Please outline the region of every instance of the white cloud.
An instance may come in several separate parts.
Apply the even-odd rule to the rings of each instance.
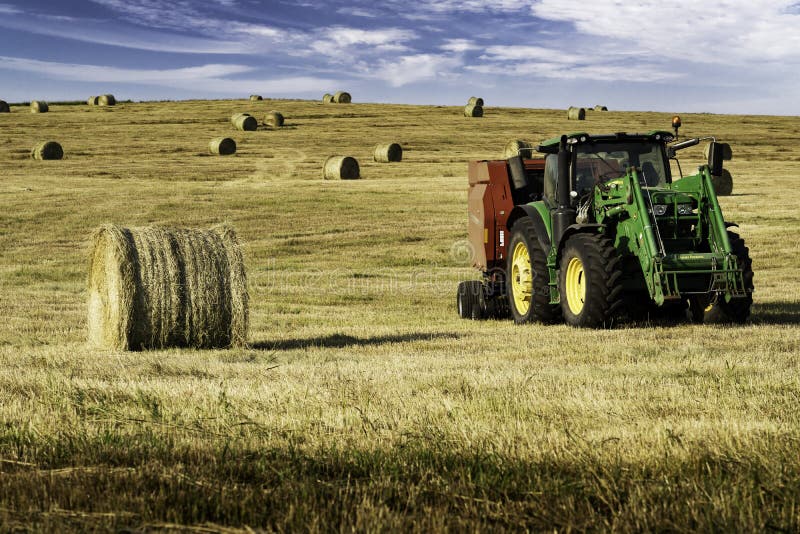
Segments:
[[[440,47],[441,50],[457,53],[462,53],[482,49],[473,40],[458,38],[456,39],[446,39]]]
[[[430,54],[417,54],[402,57],[396,60],[381,60],[377,69],[369,71],[368,75],[385,81],[394,87],[398,87],[421,81],[430,80],[447,76],[452,76],[452,71],[462,64],[460,59],[449,56]]]
[[[417,34],[413,31],[395,28],[367,30],[338,26],[326,28],[321,31],[322,37],[310,44],[310,48],[319,53],[334,56],[341,56],[348,49],[358,48],[361,53],[392,51],[396,52],[409,50],[405,43],[417,38]]]
[[[17,14],[21,13],[21,10],[12,5],[6,4],[0,4],[0,14]]]

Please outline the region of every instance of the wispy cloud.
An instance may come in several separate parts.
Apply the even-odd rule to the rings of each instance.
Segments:
[[[395,60],[382,60],[376,69],[368,69],[365,74],[371,77],[384,80],[394,87],[398,87],[422,81],[446,78],[452,78],[454,70],[461,66],[462,62],[457,58],[445,55],[427,54],[418,54],[414,55],[407,55]]]
[[[21,10],[20,10],[12,5],[0,3],[0,14],[16,14],[21,13]]]

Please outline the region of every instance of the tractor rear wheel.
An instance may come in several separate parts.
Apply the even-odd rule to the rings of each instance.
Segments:
[[[537,321],[552,324],[559,316],[559,306],[550,304],[549,270],[547,266],[547,256],[537,237],[533,224],[528,218],[522,218],[515,223],[511,230],[511,238],[507,255],[506,288],[508,295],[508,304],[515,322],[519,324]]]
[[[580,327],[611,327],[622,308],[622,266],[620,258],[611,241],[605,236],[598,234],[579,233],[574,235],[567,240],[561,256],[559,275],[559,285],[562,313],[567,324]]]
[[[471,280],[459,283],[457,294],[457,307],[460,318],[469,319],[478,320],[483,319],[485,315],[483,310],[482,299],[483,290],[481,281]]]
[[[718,323],[744,323],[749,317],[752,305],[753,277],[752,262],[749,256],[749,250],[744,241],[739,235],[729,231],[728,235],[732,250],[737,257],[739,265],[742,269],[746,296],[735,298],[726,303],[722,295],[715,295],[705,310],[704,318],[705,322]]]

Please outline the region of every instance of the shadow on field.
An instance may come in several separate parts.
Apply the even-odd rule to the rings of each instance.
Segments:
[[[370,346],[397,343],[424,341],[430,341],[440,339],[460,339],[462,334],[454,333],[409,333],[411,334],[377,336],[363,338],[342,334],[336,334],[305,339],[289,339],[257,342],[251,345],[254,350],[290,350],[316,347],[323,348],[342,348],[350,346]]]
[[[755,303],[751,315],[751,321],[755,324],[794,325],[800,324],[800,302],[780,302],[762,303]]]

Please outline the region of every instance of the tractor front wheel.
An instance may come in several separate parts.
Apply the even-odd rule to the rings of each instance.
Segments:
[[[561,256],[559,276],[559,285],[562,313],[567,324],[580,327],[611,327],[622,309],[621,260],[611,241],[600,234],[579,233],[568,238]]]
[[[752,262],[749,256],[749,250],[744,241],[738,234],[729,231],[728,235],[732,250],[737,257],[739,266],[742,270],[746,296],[738,297],[725,302],[724,297],[720,295],[715,295],[705,310],[705,322],[714,323],[744,323],[749,317],[752,304],[753,278]]]

